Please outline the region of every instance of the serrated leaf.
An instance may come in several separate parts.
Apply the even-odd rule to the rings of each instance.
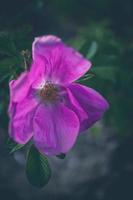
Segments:
[[[43,155],[32,145],[29,150],[27,157],[26,170],[26,174],[28,179],[31,184],[37,187],[41,188],[49,182],[51,175],[51,169],[47,158]]]
[[[25,146],[23,144],[19,144],[15,142],[10,138],[9,137],[6,143],[8,147],[10,155],[11,154],[20,149]]]
[[[66,156],[66,154],[62,153],[58,155],[55,156],[60,159],[64,159]]]

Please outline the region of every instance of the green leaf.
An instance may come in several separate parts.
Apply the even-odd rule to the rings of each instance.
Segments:
[[[89,79],[95,76],[93,75],[95,74],[87,74],[89,73],[86,74],[75,82],[77,82],[82,83],[83,81],[83,83],[87,81]]]
[[[12,68],[17,68],[15,69],[19,68],[22,61],[21,57],[10,57],[12,58],[8,58],[0,60],[0,75],[4,75],[3,74],[5,75],[7,73],[12,72]]]
[[[13,41],[12,34],[11,34],[7,32],[0,32],[0,54],[11,56],[11,55],[15,55],[17,54],[17,50]]]
[[[97,51],[98,47],[98,45],[96,41],[89,42],[91,41],[88,39],[87,39],[80,48],[79,50],[86,58],[90,59],[94,57]]]
[[[32,145],[30,149],[29,150],[27,157],[26,170],[26,174],[28,179],[31,184],[37,187],[41,188],[49,182],[51,175],[51,170],[50,166],[48,162],[48,159],[43,155]]]
[[[11,138],[8,138],[6,143],[10,152],[9,153],[11,154],[20,149],[25,146],[22,144],[15,143]]]
[[[2,77],[0,77],[0,83],[2,83],[4,81],[6,81],[4,80],[8,78],[8,80],[10,76],[11,78],[11,73],[8,73]]]
[[[62,153],[58,155],[55,156],[58,157],[60,159],[64,159],[66,156],[66,154]]]
[[[24,63],[23,65],[23,60],[21,56],[17,56],[19,57],[12,57],[0,60],[0,83],[4,81],[5,79],[10,80],[13,78],[17,78],[18,75],[24,70],[23,67]]]
[[[108,80],[115,82],[116,78],[116,68],[111,66],[106,66],[108,67],[102,66],[103,67],[98,66],[100,67],[93,67],[91,70],[91,72],[95,74],[97,76],[103,79]]]
[[[81,54],[83,54],[85,57],[87,55],[89,46],[90,46],[90,40],[87,39],[83,44],[79,50]]]
[[[86,56],[89,60],[90,59],[94,57],[97,51],[98,47],[98,46],[97,42],[93,41],[90,47]]]
[[[11,154],[17,151],[18,150],[20,150],[23,146],[24,148],[24,145],[18,144],[16,143],[10,152],[10,154]]]

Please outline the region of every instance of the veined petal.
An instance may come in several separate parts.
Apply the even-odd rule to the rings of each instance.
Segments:
[[[70,85],[69,86],[67,89],[67,94],[65,98],[66,100],[66,105],[76,113],[79,119],[80,123],[80,130],[81,132],[87,129],[92,126],[95,122],[101,119],[104,113],[108,108],[109,106],[107,102],[99,93],[92,89],[82,85],[75,83],[74,83]]]
[[[79,53],[72,48],[69,47],[64,44],[61,40],[61,39],[54,36],[43,36],[35,39],[33,43],[32,54],[33,52],[33,64],[31,68],[31,76],[36,75],[36,78],[40,77],[39,76],[35,74],[43,75],[45,80],[51,81],[57,84],[67,85],[68,84],[78,79],[82,76],[88,71],[91,66],[91,62],[87,60]]]
[[[28,72],[23,72],[19,77],[17,80],[12,80],[9,82],[10,92],[10,102],[19,102],[21,101],[27,96],[30,86],[28,78]]]
[[[55,36],[51,35],[47,35],[47,36],[36,37],[33,43],[32,48],[32,52],[33,60],[37,60],[35,59],[39,56],[37,55],[41,55],[44,56],[47,50],[47,47],[49,51],[49,47],[53,47],[61,43],[61,39]]]
[[[75,142],[78,135],[79,127],[79,122],[78,118],[75,113],[62,104],[57,104],[59,105],[52,105],[54,106],[48,105],[40,105],[37,110],[34,119],[34,142],[37,148],[43,153],[47,155],[56,155],[61,153],[65,153],[71,149]]]
[[[37,108],[38,103],[35,98],[27,97],[20,103],[15,104],[13,108],[14,108],[12,114],[11,112],[11,117],[9,127],[9,133],[12,138],[18,143],[23,144],[27,143],[29,141],[33,134],[33,117],[35,112],[36,106]]]

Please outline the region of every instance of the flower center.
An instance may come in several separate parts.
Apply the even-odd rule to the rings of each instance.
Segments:
[[[45,101],[52,102],[56,100],[58,96],[58,90],[57,86],[53,84],[50,82],[46,82],[46,83],[43,88],[39,91],[39,94],[42,100]]]

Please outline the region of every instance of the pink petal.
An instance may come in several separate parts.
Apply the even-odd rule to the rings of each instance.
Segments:
[[[32,123],[35,110],[38,103],[35,98],[27,97],[22,102],[17,104],[13,104],[11,116],[9,128],[9,133],[12,138],[18,143],[23,144],[27,143],[31,138],[33,135],[33,123]]]
[[[70,85],[69,86],[67,90],[66,101],[67,106],[74,111],[77,115],[79,119],[80,123],[80,130],[81,132],[87,129],[93,125],[94,123],[102,118],[104,113],[108,108],[109,106],[107,102],[99,93],[92,89],[82,85],[75,83],[74,83]]]
[[[52,105],[54,106],[48,105],[40,105],[37,110],[34,119],[34,141],[37,148],[43,153],[49,155],[56,155],[61,153],[65,153],[71,149],[75,142],[78,134],[79,128],[79,121],[75,113],[62,104],[58,104],[60,105]]]
[[[17,80],[12,80],[9,82],[10,92],[10,101],[13,102],[11,101],[15,102],[19,102],[21,101],[27,96],[30,86],[28,79],[28,72],[23,72],[19,77]]]
[[[82,76],[88,71],[91,66],[91,65],[90,61],[86,60],[82,55],[74,50],[74,49],[67,46],[58,38],[54,36],[43,36],[35,39],[32,50],[33,52],[33,64],[31,70],[31,77],[37,73],[36,78],[37,78],[43,75],[45,80],[53,81],[54,82],[58,84],[68,84],[78,79]]]

